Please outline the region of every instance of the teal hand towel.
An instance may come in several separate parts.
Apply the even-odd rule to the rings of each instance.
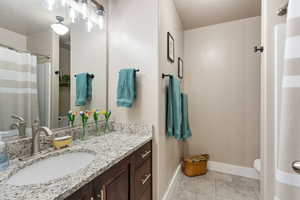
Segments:
[[[135,69],[123,69],[119,71],[119,77],[117,89],[117,106],[120,107],[125,107],[129,108],[132,107],[137,95],[136,88],[136,74]]]
[[[190,137],[191,137],[192,134],[190,128],[189,124],[188,109],[188,96],[186,94],[182,93],[181,95],[182,107],[182,134],[181,139],[184,140]]]
[[[169,136],[173,136],[177,139],[181,139],[181,134],[182,114],[182,110],[181,105],[182,107],[181,98],[180,80],[175,77],[171,76],[170,78],[169,76],[168,96],[168,102],[167,121],[167,135]]]
[[[92,98],[92,79],[89,75],[88,73],[81,73],[76,75],[76,100],[75,105],[78,106],[83,106],[87,104],[87,102],[91,100]]]

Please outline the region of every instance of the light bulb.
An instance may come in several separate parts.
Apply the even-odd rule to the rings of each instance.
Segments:
[[[86,1],[83,1],[82,4],[82,15],[83,19],[86,19],[88,15],[88,6]]]
[[[69,12],[69,16],[73,24],[74,23],[75,23],[76,18],[76,14],[75,10],[71,7],[70,6]]]
[[[46,0],[47,6],[48,6],[48,10],[52,11],[55,4],[55,0]]]
[[[104,27],[104,16],[103,15],[99,15],[98,18],[98,24],[100,29],[102,30]]]
[[[91,31],[93,27],[93,24],[91,20],[89,18],[87,21],[87,28],[88,32],[92,32]]]

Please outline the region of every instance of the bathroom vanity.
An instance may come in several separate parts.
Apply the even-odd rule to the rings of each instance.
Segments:
[[[73,146],[59,150],[53,150],[48,143],[49,137],[42,135],[41,140],[43,144],[41,153],[37,155],[26,157],[23,159],[18,159],[26,154],[28,147],[30,150],[30,138],[25,138],[15,141],[7,143],[11,158],[15,157],[8,169],[0,173],[0,199],[5,200],[105,200],[152,200],[152,126],[132,123],[111,122],[112,131],[100,136],[91,136],[86,140],[83,141],[75,140]],[[72,135],[75,139],[77,134],[82,130],[79,126],[74,128],[68,128],[52,133],[59,136]],[[91,125],[90,135],[93,130]]]
[[[151,141],[146,144],[118,163],[113,166],[104,173],[97,177],[95,179],[81,187],[80,189],[70,196],[65,199],[68,200],[152,200],[152,146]]]

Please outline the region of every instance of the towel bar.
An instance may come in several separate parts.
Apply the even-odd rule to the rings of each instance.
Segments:
[[[93,74],[88,74],[92,79],[96,76]],[[76,77],[76,75],[73,76]]]
[[[172,75],[170,74],[166,74],[162,73],[162,78],[164,79],[166,77],[172,77]]]

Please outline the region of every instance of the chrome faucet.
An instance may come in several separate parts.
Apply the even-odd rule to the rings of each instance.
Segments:
[[[47,127],[41,127],[39,123],[39,120],[35,120],[32,126],[32,155],[36,154],[40,152],[40,133],[43,132],[48,136],[52,136],[53,134],[53,132]]]
[[[18,120],[18,122],[14,123],[9,127],[12,129],[18,129],[18,135],[21,137],[26,137],[26,124],[25,120],[21,117],[16,115],[12,115],[11,117],[16,120]]]

